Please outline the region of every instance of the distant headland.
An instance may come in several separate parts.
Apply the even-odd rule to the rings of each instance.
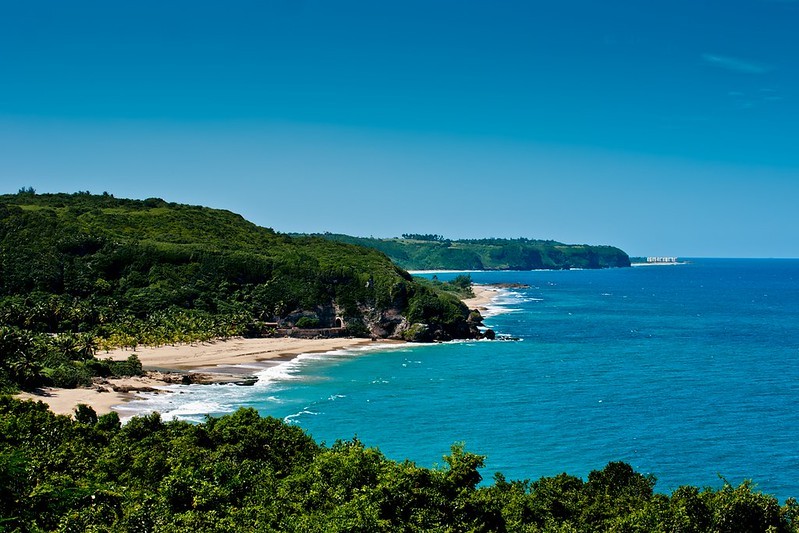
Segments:
[[[403,234],[401,238],[368,238],[329,233],[312,235],[328,240],[348,243],[375,249],[384,253],[396,264],[405,269],[414,271],[435,270],[546,270],[615,268],[631,266],[630,257],[617,247],[579,244],[565,244],[557,241],[522,238],[511,239],[495,238],[452,240],[436,234]]]

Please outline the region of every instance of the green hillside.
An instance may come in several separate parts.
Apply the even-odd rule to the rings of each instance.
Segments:
[[[228,211],[170,203],[159,199],[131,200],[84,193],[39,195],[25,192],[0,197],[0,349],[4,352],[5,375],[0,381],[25,385],[41,382],[43,377],[88,372],[86,362],[97,347],[191,341],[238,335],[268,335],[273,329],[301,325],[319,327],[345,326],[345,334],[423,340],[466,338],[477,334],[466,307],[454,296],[427,284],[419,284],[381,253],[371,249],[314,237],[293,238],[255,225]]]
[[[410,270],[444,269],[449,270],[521,270],[581,268],[592,269],[630,266],[629,256],[620,249],[610,246],[577,245],[548,241],[522,238],[516,239],[486,239],[450,240],[437,235],[406,235],[401,238],[388,238],[384,239],[353,237],[345,235],[327,233],[314,236],[334,241],[369,247],[383,252],[402,268]]]

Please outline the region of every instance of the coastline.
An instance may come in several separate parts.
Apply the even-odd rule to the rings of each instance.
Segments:
[[[133,353],[137,355],[143,366],[149,369],[163,369],[192,372],[198,372],[216,375],[242,375],[235,368],[244,365],[266,361],[285,361],[304,353],[317,353],[352,348],[386,341],[373,341],[363,338],[341,338],[307,339],[283,337],[277,338],[237,338],[187,345],[170,345],[154,347],[142,347],[132,350],[119,348],[104,354],[97,354],[102,358],[109,357],[114,360],[123,360]]]
[[[16,399],[25,400],[40,401],[46,404],[51,411],[58,415],[72,416],[78,404],[84,404],[93,408],[98,415],[102,415],[112,412],[114,407],[120,405],[137,398],[135,391],[156,390],[155,387],[164,386],[165,382],[146,376],[107,380],[110,386],[100,385],[71,389],[44,387],[34,392],[21,392],[14,395]],[[129,387],[128,392],[123,392],[125,387]],[[119,387],[114,391],[113,386]]]
[[[181,382],[186,376],[194,383],[222,383],[241,382],[254,379],[253,374],[265,368],[265,364],[288,361],[302,354],[321,353],[367,346],[390,346],[403,342],[391,340],[372,341],[362,338],[309,339],[283,338],[259,338],[255,339],[234,338],[201,344],[145,347],[134,349],[116,349],[107,353],[98,353],[96,357],[123,360],[135,353],[139,358],[146,372],[145,376],[122,378],[96,379],[92,386],[74,389],[45,387],[34,392],[16,393],[15,398],[44,402],[56,414],[72,415],[77,404],[85,404],[93,408],[98,415],[110,413],[129,401],[141,399],[140,392],[168,393],[165,387]]]
[[[472,290],[475,296],[461,300],[470,309],[478,309],[484,318],[497,313],[489,307],[497,298],[503,294],[504,289],[493,285],[481,284],[472,284]]]
[[[18,393],[14,396],[24,400],[43,401],[55,414],[72,415],[78,404],[85,404],[93,408],[98,415],[107,414],[133,400],[141,400],[143,392],[169,394],[168,386],[189,381],[197,384],[245,382],[256,379],[253,375],[270,365],[291,360],[303,354],[323,353],[369,346],[388,347],[405,342],[385,339],[376,341],[362,338],[306,339],[290,338],[265,338],[247,339],[236,338],[186,345],[172,345],[153,347],[143,346],[134,350],[120,348],[104,353],[98,353],[96,357],[124,360],[135,352],[147,374],[139,377],[96,379],[91,387],[68,389],[46,387],[33,392]],[[489,285],[473,285],[474,297],[462,300],[469,308],[479,310],[484,317],[494,314],[489,305],[502,294],[503,289]]]

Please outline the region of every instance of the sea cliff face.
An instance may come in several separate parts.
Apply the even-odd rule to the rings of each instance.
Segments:
[[[349,313],[335,300],[325,305],[320,305],[312,309],[296,310],[270,331],[268,326],[256,334],[266,336],[273,335],[309,338],[353,335],[365,337],[401,340],[413,342],[440,342],[458,339],[484,339],[481,314],[476,310],[469,310],[459,299],[436,291],[427,292],[414,287],[410,298],[406,295],[397,299],[387,306],[379,308],[359,303],[356,313]],[[297,324],[309,324],[313,326],[297,328]]]

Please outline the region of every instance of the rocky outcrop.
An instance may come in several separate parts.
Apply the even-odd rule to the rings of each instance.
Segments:
[[[488,338],[485,331],[489,331],[493,339],[493,331],[489,330],[483,331],[482,326],[483,319],[479,311],[475,309],[470,311],[467,319],[462,322],[458,322],[454,327],[447,327],[441,324],[433,324],[418,322],[410,323],[406,320],[399,325],[392,337],[412,342],[444,342],[459,339],[477,339]]]
[[[431,294],[428,308],[422,305],[423,310],[416,313],[415,321],[408,317],[413,314],[405,297],[400,298],[389,307],[381,309],[362,304],[357,306],[357,312],[347,313],[344,307],[335,302],[326,305],[304,310],[296,309],[270,327],[253,327],[256,336],[288,336],[309,337],[352,336],[357,337],[395,339],[416,342],[441,342],[459,339],[479,339],[487,337],[482,327],[483,318],[478,310],[470,310],[461,302],[451,299],[439,299],[439,295]],[[305,328],[296,326],[313,321],[319,327],[313,328]],[[440,312],[446,308],[447,313]]]

